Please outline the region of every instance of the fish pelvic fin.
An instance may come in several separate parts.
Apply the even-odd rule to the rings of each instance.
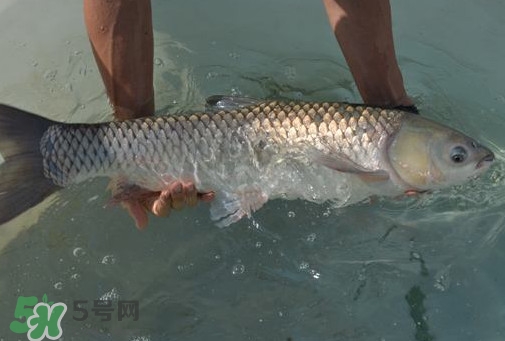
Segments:
[[[240,220],[245,216],[250,217],[253,212],[261,208],[268,200],[268,195],[256,186],[242,186],[240,189],[232,193],[228,192],[217,192],[215,197],[211,204],[210,210],[211,218],[219,227],[226,227]]]
[[[44,133],[50,125],[56,123],[45,118],[5,105],[0,104],[0,153],[5,161],[0,164],[0,224],[7,222],[35,205],[60,188],[44,175],[43,160],[40,150],[40,142]]]

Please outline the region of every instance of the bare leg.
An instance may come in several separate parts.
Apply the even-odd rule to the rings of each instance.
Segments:
[[[90,41],[97,64],[106,88],[107,94],[113,106],[116,119],[122,120],[149,116],[154,113],[153,69],[153,39],[151,5],[149,0],[84,0],[84,17]],[[172,208],[178,209],[187,206],[195,206],[198,200],[209,201],[214,197],[213,193],[197,193],[193,183],[184,183],[176,181],[170,184],[163,190],[159,192],[150,192],[139,188],[129,189],[117,188],[118,184],[114,182],[110,185],[115,196],[114,202],[121,203],[135,221],[138,229],[146,228],[148,221],[147,211],[159,216],[168,216]],[[121,195],[126,197],[117,198]]]
[[[154,111],[153,68],[153,37],[151,7],[150,0],[84,0],[84,18],[94,55],[117,119],[126,119],[152,115]]]
[[[391,18],[391,12],[389,0],[323,0],[331,26],[340,45],[363,100],[367,104],[387,107],[404,106],[410,106],[414,104],[408,96],[404,87],[402,76],[396,59],[393,40]]]

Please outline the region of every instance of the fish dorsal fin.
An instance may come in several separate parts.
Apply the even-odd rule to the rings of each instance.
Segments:
[[[256,105],[262,101],[257,99],[246,97],[233,96],[219,95],[215,95],[207,98],[206,101],[206,108],[208,111],[227,110],[231,110],[249,106]]]
[[[366,182],[374,182],[385,181],[389,180],[389,175],[386,171],[382,170],[370,170],[359,165],[355,162],[345,155],[340,153],[333,153],[330,155],[324,154],[319,151],[313,151],[313,161],[324,166],[337,171],[344,173],[348,173],[356,175]]]
[[[252,213],[260,208],[267,202],[268,198],[267,194],[262,191],[258,186],[250,185],[243,185],[233,192],[228,192],[220,191],[216,193],[216,196],[212,202],[210,207],[211,219],[220,227],[225,227],[240,220],[245,216],[250,217]]]

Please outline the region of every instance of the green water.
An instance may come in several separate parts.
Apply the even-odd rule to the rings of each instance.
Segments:
[[[64,340],[434,340],[505,340],[505,236],[505,168],[504,164],[505,50],[505,4],[499,1],[476,2],[465,0],[430,1],[396,0],[392,2],[397,51],[408,91],[424,115],[465,131],[493,148],[499,161],[486,176],[469,184],[414,199],[386,199],[336,210],[327,205],[314,205],[303,202],[272,201],[250,219],[221,230],[211,224],[206,205],[173,214],[169,219],[153,219],[147,231],[138,233],[124,211],[106,207],[105,179],[71,188],[0,229],[0,340],[26,340],[26,336],[9,331],[18,296],[48,296],[49,301],[66,303],[69,309],[62,321]],[[359,96],[318,1],[164,1],[153,1],[154,23],[156,33],[155,82],[157,109],[174,111],[200,109],[206,96],[215,94],[240,94],[255,97],[283,97],[297,99],[359,101]],[[85,33],[80,0],[4,1],[0,7],[0,100],[59,120],[93,122],[110,119],[110,112]],[[139,300],[139,321],[117,321],[116,309],[110,322],[103,322],[91,311],[93,299]],[[72,320],[74,300],[87,300],[88,320],[81,322]]]

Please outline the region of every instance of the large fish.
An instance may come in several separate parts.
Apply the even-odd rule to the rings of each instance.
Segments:
[[[57,122],[4,105],[0,106],[0,152],[6,160],[0,166],[0,224],[8,221],[59,189],[95,177],[103,176],[121,180],[126,192],[130,186],[158,192],[174,180],[192,181],[199,192],[214,191],[217,195],[211,204],[211,217],[219,226],[226,226],[257,210],[269,199],[280,198],[292,199],[299,198],[315,202],[333,201],[340,206],[357,202],[373,194],[396,195],[407,192],[420,192],[461,183],[484,172],[495,158],[492,152],[469,137],[455,130],[408,112],[341,103],[316,103],[269,101],[261,102],[245,99],[215,97],[210,100],[225,109],[182,115],[164,116],[96,124],[69,124]],[[129,193],[115,193],[117,198],[126,197]]]

